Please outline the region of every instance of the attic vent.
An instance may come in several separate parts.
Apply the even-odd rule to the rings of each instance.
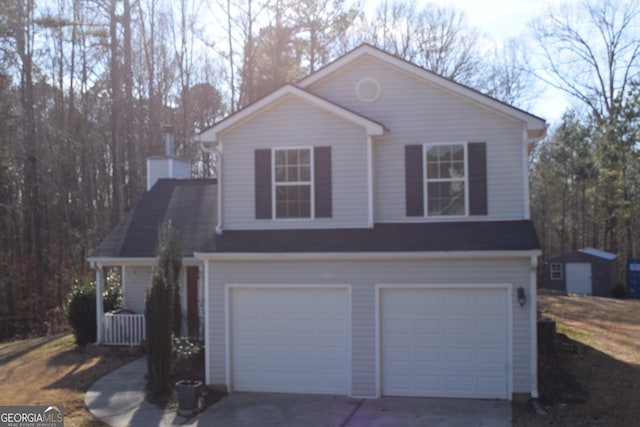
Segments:
[[[360,101],[367,103],[371,103],[376,101],[380,97],[381,93],[381,88],[379,82],[375,78],[369,77],[365,77],[358,82],[356,86],[355,91],[356,95]]]

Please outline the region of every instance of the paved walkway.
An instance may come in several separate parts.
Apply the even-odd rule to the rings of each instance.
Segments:
[[[146,358],[142,357],[104,376],[91,386],[85,396],[85,403],[92,414],[104,422],[114,427],[141,426],[172,426],[183,425],[188,419],[177,415],[175,410],[163,410],[145,401],[145,376],[147,369]]]

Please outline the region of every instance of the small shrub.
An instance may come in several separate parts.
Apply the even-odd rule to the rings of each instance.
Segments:
[[[77,345],[83,346],[90,342],[96,342],[96,293],[95,284],[90,282],[76,281],[69,297],[67,307],[67,320],[72,329]]]
[[[103,294],[103,307],[105,312],[117,310],[122,308],[122,302],[123,298],[122,293],[121,278],[120,269],[115,267],[110,269],[107,271]]]
[[[612,292],[612,296],[615,298],[622,299],[626,299],[628,296],[626,287],[620,283],[618,283],[613,287]]]
[[[173,336],[172,341],[173,362],[172,369],[172,376],[176,379],[204,380],[204,346],[201,341],[192,339],[185,337],[177,337]]]
[[[95,281],[87,280],[76,280],[67,301],[66,310],[66,315],[67,321],[73,332],[77,345],[84,346],[88,343],[96,341],[96,285]],[[105,283],[103,294],[103,311],[107,312],[119,309],[122,305],[122,293],[119,278],[108,274]]]

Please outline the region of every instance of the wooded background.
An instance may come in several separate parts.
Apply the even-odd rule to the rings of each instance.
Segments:
[[[463,11],[409,1],[383,0],[366,14],[359,5],[342,0],[3,0],[0,9],[0,338],[46,332],[64,324],[63,307],[72,284],[91,276],[86,259],[91,250],[135,204],[145,190],[145,158],[163,153],[162,124],[175,126],[177,153],[192,162],[195,177],[216,176],[213,158],[201,152],[193,137],[225,116],[283,85],[318,69],[364,42],[501,100],[526,110],[548,85],[569,93],[575,103],[544,141],[530,148],[531,210],[543,247],[543,260],[567,251],[590,246],[620,254],[621,262],[638,255],[638,176],[640,33],[637,1],[594,1],[555,7],[531,22],[529,33],[516,40],[493,41],[469,23]]]

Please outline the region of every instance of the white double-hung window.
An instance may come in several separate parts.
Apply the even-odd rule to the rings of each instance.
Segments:
[[[273,177],[275,218],[283,219],[306,218],[311,218],[313,210],[313,172],[312,168],[313,162],[311,148],[288,148],[286,149],[273,149],[273,157],[274,173]]]
[[[467,187],[466,144],[426,144],[424,148],[426,186],[426,210],[427,216],[456,216],[467,215]]]

